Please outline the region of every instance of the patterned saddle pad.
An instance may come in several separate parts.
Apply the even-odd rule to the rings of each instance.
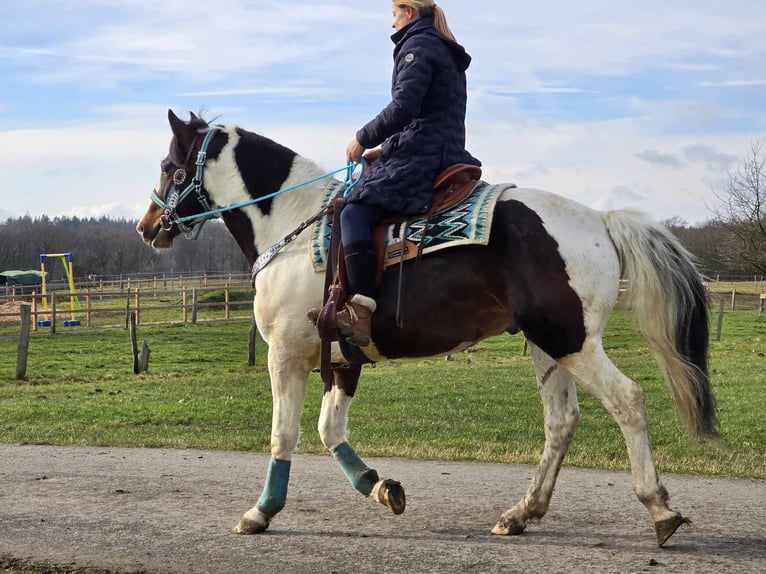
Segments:
[[[384,265],[399,263],[403,247],[405,252],[409,252],[405,259],[414,257],[423,236],[424,229],[427,228],[422,251],[424,255],[443,249],[471,244],[487,245],[489,238],[495,206],[498,198],[506,189],[516,187],[515,184],[491,184],[481,181],[464,201],[449,210],[431,217],[426,223],[425,218],[413,218],[404,223],[398,223],[387,226],[385,232],[388,258]],[[310,253],[314,270],[319,272],[325,269],[330,241],[331,223],[330,216],[326,215],[314,225],[310,247]],[[329,186],[323,199],[324,206],[342,189],[342,182],[335,182]]]

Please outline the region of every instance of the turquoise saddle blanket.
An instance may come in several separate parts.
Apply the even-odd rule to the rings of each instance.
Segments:
[[[402,239],[418,245],[423,241],[422,251],[423,255],[447,248],[473,244],[487,245],[489,238],[495,205],[501,193],[515,184],[491,184],[481,181],[464,201],[449,210],[431,217],[427,222],[425,218],[410,219],[405,223],[390,224],[386,230],[386,242],[388,246],[402,243]],[[331,224],[331,217],[327,214],[313,225],[310,253],[314,269],[318,272],[325,269],[330,242]],[[344,184],[339,181],[333,181],[326,189],[322,205],[326,205],[342,188]],[[427,226],[426,234],[423,240],[423,233]]]

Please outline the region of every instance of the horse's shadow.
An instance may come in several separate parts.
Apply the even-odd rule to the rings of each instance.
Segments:
[[[755,559],[766,559],[766,539],[754,537],[727,537],[703,536],[687,533],[679,540],[660,549],[653,547],[651,535],[635,534],[611,534],[603,536],[561,530],[527,531],[518,536],[499,536],[489,533],[488,529],[472,528],[451,528],[449,529],[430,529],[409,534],[374,533],[367,531],[354,532],[346,530],[329,530],[323,531],[301,530],[269,530],[258,536],[282,537],[319,538],[330,540],[364,539],[386,541],[398,540],[403,542],[422,541],[431,539],[475,545],[527,544],[531,546],[553,547],[558,548],[619,550],[620,549],[644,550],[670,556],[696,556],[743,557]]]

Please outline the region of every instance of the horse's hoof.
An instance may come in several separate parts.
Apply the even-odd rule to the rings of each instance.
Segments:
[[[371,494],[376,500],[388,508],[393,514],[397,515],[401,514],[405,511],[406,503],[406,498],[404,490],[400,482],[390,479],[380,481],[375,485]]]
[[[526,529],[526,524],[522,522],[501,518],[492,529],[491,534],[508,536],[509,535],[519,535]]]
[[[242,535],[250,535],[262,533],[269,527],[269,521],[267,518],[264,520],[253,520],[243,516],[236,527],[231,531],[235,534]]]
[[[656,522],[655,526],[657,542],[658,547],[662,547],[665,543],[676,531],[682,524],[688,523],[692,522],[688,519],[683,517],[678,513],[675,515],[667,519]]]

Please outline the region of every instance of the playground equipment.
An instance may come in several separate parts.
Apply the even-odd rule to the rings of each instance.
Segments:
[[[76,316],[75,309],[81,305],[77,297],[74,282],[72,253],[55,253],[53,254],[40,254],[40,258],[42,278],[42,298],[44,310],[48,314],[48,308],[46,278],[46,273],[45,266],[48,258],[61,258],[64,271],[68,281],[70,296],[70,319],[63,321],[64,327],[79,326],[81,322]],[[50,326],[53,320],[48,316],[47,318],[37,321],[37,326]]]

